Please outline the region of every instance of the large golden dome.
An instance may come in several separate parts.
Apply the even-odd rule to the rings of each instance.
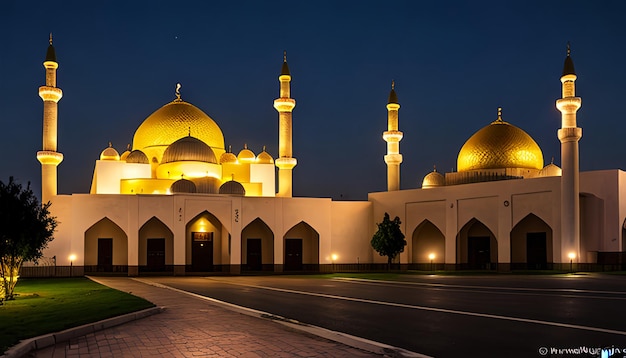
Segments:
[[[459,153],[457,162],[458,172],[473,170],[490,169],[521,168],[542,170],[543,166],[543,154],[536,142],[523,130],[504,121],[499,116],[498,120],[479,130],[466,141]]]
[[[221,130],[217,124],[205,113],[193,105],[180,99],[176,99],[160,108],[149,116],[139,127],[135,133],[133,141],[133,149],[138,149],[144,152],[149,157],[150,161],[154,161],[161,162],[161,158],[166,148],[179,139],[192,135],[208,145],[218,155],[224,152],[224,138]]]

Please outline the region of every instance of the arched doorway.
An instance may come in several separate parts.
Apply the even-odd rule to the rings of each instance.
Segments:
[[[223,227],[220,221],[211,213],[204,211],[188,222],[186,226],[186,271],[191,272],[202,272],[219,271],[221,262],[222,237]]]
[[[432,263],[445,263],[445,237],[441,231],[431,222],[429,220],[425,220],[417,226],[412,235],[412,248],[411,257],[412,263],[418,264],[418,268],[432,270],[434,267],[430,267],[431,261],[431,255],[433,255]]]
[[[511,242],[511,269],[551,269],[553,260],[553,245],[552,230],[548,224],[538,217],[531,213],[515,225],[510,234]]]
[[[496,237],[487,226],[474,217],[463,226],[457,235],[457,262],[460,269],[472,269],[477,270],[488,269],[493,270],[497,269],[497,255],[498,253]]]
[[[157,217],[153,217],[141,226],[139,233],[139,260],[140,272],[171,272],[173,269],[173,247],[174,236],[171,230],[161,221]]]
[[[259,218],[256,218],[242,230],[241,239],[241,254],[242,270],[247,271],[273,271],[274,257],[274,234],[267,224]]]
[[[319,271],[319,234],[308,223],[301,222],[288,230],[284,237],[284,271]]]
[[[84,262],[85,272],[89,273],[100,272],[128,272],[128,239],[126,233],[116,224],[108,218],[104,217],[89,228],[84,235]]]

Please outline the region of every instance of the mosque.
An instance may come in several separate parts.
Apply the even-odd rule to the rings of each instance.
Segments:
[[[552,163],[545,165],[540,147],[525,131],[505,121],[499,109],[496,119],[474,133],[460,148],[456,172],[440,173],[435,170],[424,177],[421,188],[400,190],[400,142],[404,134],[399,130],[399,103],[393,84],[386,106],[388,111],[387,130],[381,134],[386,143],[387,191],[368,194],[368,201],[335,201],[329,198],[292,197],[292,173],[298,163],[292,152],[292,113],[297,102],[291,97],[291,76],[285,55],[279,77],[279,97],[274,101],[279,123],[279,147],[276,159],[264,150],[256,154],[246,147],[237,154],[226,148],[223,134],[217,122],[192,104],[184,101],[177,86],[175,97],[138,124],[132,145],[121,154],[111,146],[104,149],[95,163],[90,194],[57,195],[57,167],[64,158],[57,150],[57,105],[63,94],[56,82],[57,61],[51,37],[45,60],[45,85],[38,89],[43,102],[43,149],[36,154],[42,168],[42,202],[51,202],[50,210],[60,224],[44,256],[55,258],[59,265],[71,265],[73,274],[120,273],[132,276],[155,272],[183,275],[211,272],[231,273],[324,271],[370,267],[387,262],[371,248],[370,241],[385,212],[399,217],[408,244],[396,262],[409,269],[476,269],[507,271],[517,269],[560,269],[573,265],[620,264],[626,238],[626,174],[618,169],[579,173],[578,144],[583,132],[576,124],[576,114],[582,103],[575,93],[576,76],[569,48],[561,77],[562,97],[555,102],[562,115],[562,125],[557,134],[561,144],[561,169]]]

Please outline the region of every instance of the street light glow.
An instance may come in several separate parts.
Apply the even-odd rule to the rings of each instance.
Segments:
[[[573,260],[576,256],[577,255],[573,252],[570,252],[568,255],[568,257],[571,259],[569,260]]]
[[[433,260],[435,258],[435,254],[434,253],[430,253],[428,257],[429,257],[430,260]]]
[[[71,254],[69,257],[70,262],[74,261],[76,259],[76,255],[75,254]]]

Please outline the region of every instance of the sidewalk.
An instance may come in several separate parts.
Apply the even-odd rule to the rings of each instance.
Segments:
[[[374,342],[361,342],[367,351],[306,333],[306,329],[317,333],[325,330],[317,328],[294,329],[282,323],[268,319],[259,318],[237,312],[222,305],[174,290],[145,283],[131,278],[111,277],[101,277],[97,281],[116,289],[142,297],[165,309],[162,313],[154,315],[74,339],[32,352],[27,356],[40,358],[59,357],[319,357],[380,357],[384,351],[394,356],[398,353],[384,348],[373,349],[366,344]]]

